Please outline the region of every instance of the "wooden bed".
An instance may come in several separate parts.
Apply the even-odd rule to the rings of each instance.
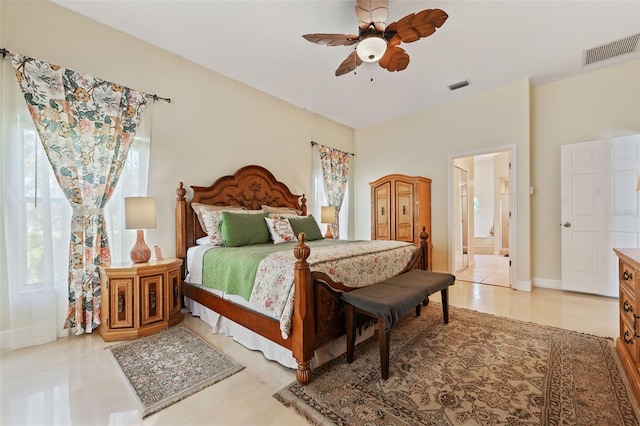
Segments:
[[[327,274],[311,271],[307,262],[310,252],[302,233],[294,250],[296,261],[294,268],[295,294],[291,332],[288,340],[282,337],[278,321],[217,296],[196,285],[183,283],[183,295],[195,301],[292,352],[297,364],[296,378],[303,385],[311,381],[311,361],[316,349],[345,334],[344,311],[339,300],[340,292],[352,289],[335,282]],[[285,184],[279,181],[265,168],[255,165],[249,165],[238,170],[235,174],[219,178],[209,187],[191,186],[194,195],[190,201],[185,199],[186,189],[181,181],[177,190],[176,213],[176,257],[186,260],[187,248],[197,245],[195,240],[206,235],[191,207],[191,203],[199,203],[224,206],[241,206],[247,209],[258,210],[263,205],[294,208],[307,215],[306,196],[293,194]],[[426,269],[427,234],[422,232],[420,246],[404,270],[419,268]]]

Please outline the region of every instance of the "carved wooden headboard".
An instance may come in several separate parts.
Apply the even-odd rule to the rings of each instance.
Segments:
[[[300,210],[303,215],[307,215],[306,198],[302,195],[293,194],[285,184],[276,180],[272,173],[263,167],[256,165],[249,165],[239,169],[232,175],[220,177],[209,187],[191,186],[194,193],[193,198],[189,201],[185,200],[186,189],[181,181],[176,192],[177,196],[176,207],[176,256],[185,259],[187,248],[196,244],[196,239],[207,235],[201,227],[195,213],[191,207],[191,203],[199,203],[224,206],[239,206],[253,210],[260,209],[262,205],[278,207],[290,207]]]

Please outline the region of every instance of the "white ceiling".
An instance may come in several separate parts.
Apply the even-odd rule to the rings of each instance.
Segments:
[[[584,51],[640,32],[640,1],[585,0],[559,1],[478,0],[418,1],[390,0],[388,23],[424,9],[441,8],[450,17],[434,35],[402,46],[412,59],[407,70],[391,73],[374,64],[364,64],[352,73],[335,78],[334,71],[352,50],[352,46],[329,47],[313,44],[301,38],[306,33],[358,33],[353,0],[222,1],[218,0],[181,1],[163,0],[51,0],[60,5],[288,102],[353,128],[358,128],[434,106],[464,96],[528,78],[536,85],[640,58],[640,50],[582,68]],[[454,92],[447,85],[469,79],[472,85]]]

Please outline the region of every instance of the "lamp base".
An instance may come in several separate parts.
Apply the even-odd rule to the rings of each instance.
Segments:
[[[151,251],[145,242],[144,237],[144,230],[137,230],[137,239],[135,244],[130,253],[132,263],[140,263],[149,262],[151,255]]]
[[[327,230],[324,237],[326,238],[324,239],[333,239],[334,237],[331,231],[331,229],[330,225],[327,225]]]

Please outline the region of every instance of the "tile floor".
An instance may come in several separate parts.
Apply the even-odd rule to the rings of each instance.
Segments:
[[[509,287],[509,258],[504,256],[487,254],[475,254],[473,265],[455,274],[457,280]]]
[[[305,420],[272,398],[273,393],[296,379],[294,372],[264,358],[260,353],[248,350],[226,337],[211,334],[209,327],[197,318],[187,315],[183,324],[247,368],[238,373],[143,420],[137,410],[135,402],[118,369],[105,348],[114,343],[104,343],[98,334],[64,338],[49,344],[0,354],[0,424],[5,425],[222,425],[306,425]],[[618,332],[618,301],[613,299],[536,288],[530,293],[514,291],[509,288],[459,281],[450,290],[450,305],[604,336],[615,336]]]

